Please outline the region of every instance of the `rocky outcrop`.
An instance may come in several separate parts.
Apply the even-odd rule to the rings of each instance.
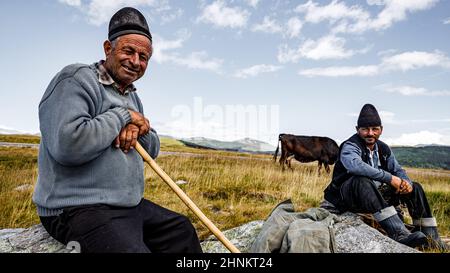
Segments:
[[[352,213],[345,213],[340,216],[340,221],[334,225],[335,231],[335,238],[338,253],[418,253],[419,251],[397,242],[384,235],[377,230],[364,223],[359,216]]]
[[[352,213],[346,213],[339,216],[339,221],[334,226],[335,231],[336,253],[420,253],[417,250],[396,242],[363,222],[360,217]],[[261,229],[264,221],[255,221],[247,224],[224,232],[224,235],[243,252],[247,252]],[[214,253],[222,253],[229,252],[222,244],[213,237],[211,237],[201,245],[205,252]]]
[[[369,226],[362,221],[359,216],[351,213],[345,213],[339,217],[341,220],[334,225],[335,233],[336,248],[338,253],[414,253],[419,251],[398,243],[392,240],[375,229]],[[63,245],[51,238],[41,225],[36,225],[26,229],[8,229],[0,230],[0,252],[57,253],[61,253],[76,252],[76,249],[68,249]],[[265,222],[264,221],[253,221],[241,226],[225,231],[224,234],[235,246],[243,252],[248,252],[253,242],[259,233],[264,223]],[[211,236],[206,240],[201,243],[204,252],[209,253],[224,253],[229,252],[221,243]]]
[[[36,225],[26,229],[8,229],[0,230],[0,252],[5,253],[5,252],[22,253],[68,253],[72,251],[71,249],[66,249],[66,246],[58,242],[51,237],[45,230],[42,225]]]
[[[257,221],[253,221],[241,226],[227,230],[223,232],[224,236],[229,239],[231,243],[235,245],[241,252],[248,252],[253,242],[259,233],[264,223],[261,219]],[[207,253],[225,253],[229,252],[223,244],[217,240],[214,236],[210,236],[210,237],[201,243],[203,251]]]

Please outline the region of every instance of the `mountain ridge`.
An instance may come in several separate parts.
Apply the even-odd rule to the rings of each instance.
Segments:
[[[262,141],[249,138],[245,138],[232,141],[224,141],[218,140],[202,137],[193,137],[189,138],[183,138],[178,140],[186,145],[191,147],[208,149],[219,150],[235,151],[239,152],[262,153],[273,153],[276,147]]]

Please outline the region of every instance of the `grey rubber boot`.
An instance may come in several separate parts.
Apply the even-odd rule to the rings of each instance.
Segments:
[[[428,243],[425,248],[440,250],[438,251],[444,252],[448,252],[450,251],[450,247],[445,243],[441,240],[437,227],[436,219],[434,217],[432,218],[424,218],[417,220],[413,219],[413,223],[415,227],[412,231],[420,231],[426,235],[428,239]]]
[[[375,218],[381,226],[387,233],[390,238],[398,242],[413,248],[418,247],[422,247],[426,245],[428,241],[426,235],[419,231],[412,233],[406,228],[403,222],[398,215],[394,207],[388,207],[379,212],[375,213],[374,216]]]

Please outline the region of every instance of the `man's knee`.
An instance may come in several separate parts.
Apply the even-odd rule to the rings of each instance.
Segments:
[[[387,206],[375,184],[372,180],[366,177],[360,176],[354,176],[348,180],[342,185],[341,190],[341,195],[343,202],[343,207],[351,211],[356,212],[373,213],[387,207]]]
[[[167,252],[180,253],[201,253],[202,251],[198,237],[195,229],[193,225],[190,220],[186,216],[179,214],[176,218],[176,224],[170,232],[172,235],[169,239],[171,246],[169,246],[170,250]]]
[[[361,185],[366,186],[371,185],[369,186],[374,186],[374,184],[372,180],[367,177],[363,176],[353,176],[352,180],[355,182],[360,184]]]
[[[183,215],[179,215],[178,219],[178,226],[183,232],[187,236],[191,236],[195,234],[196,236],[196,231],[193,225],[189,219],[187,217]]]
[[[373,191],[377,191],[377,187],[376,186],[372,180],[366,177],[362,176],[353,176],[353,177],[345,182],[344,183],[343,187],[344,187],[348,190],[350,190],[358,194],[362,192],[363,191],[367,193],[368,192]]]
[[[418,182],[412,181],[412,183],[413,191],[424,192],[422,185]]]

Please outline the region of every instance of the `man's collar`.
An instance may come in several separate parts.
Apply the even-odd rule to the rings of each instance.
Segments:
[[[370,151],[370,149],[366,144],[363,138],[357,133],[355,133],[355,134],[360,141],[360,142],[362,146],[362,147],[366,147],[366,149]],[[378,152],[378,140],[375,143],[373,152],[374,151]]]
[[[377,152],[378,154],[378,147],[377,142],[375,142],[373,151],[371,151],[369,147],[365,146],[367,147],[365,148],[371,152]]]
[[[135,92],[136,90],[135,85],[131,84],[125,88],[124,93],[120,92],[119,86],[109,74],[104,66],[105,61],[103,60],[98,61],[100,62],[95,63],[96,70],[98,75],[98,80],[101,84],[106,85],[111,85],[121,94],[125,95],[131,92]]]

